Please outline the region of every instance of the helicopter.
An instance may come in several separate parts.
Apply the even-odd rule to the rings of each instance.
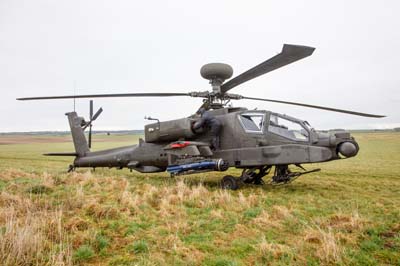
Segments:
[[[93,115],[93,100],[90,100],[90,112],[88,122],[74,111],[66,113],[70,126],[75,152],[61,153],[47,153],[46,156],[71,156],[75,158],[68,171],[73,171],[77,168],[84,167],[96,168],[103,167],[134,170],[143,173],[169,172],[172,177],[176,176],[213,171],[225,171],[232,167],[243,170],[239,177],[225,175],[220,182],[222,188],[236,190],[244,184],[265,184],[264,179],[274,168],[273,174],[268,183],[274,185],[288,184],[302,175],[320,171],[321,169],[306,170],[302,165],[310,163],[317,163],[350,158],[356,156],[360,147],[349,131],[342,130],[320,131],[313,129],[307,121],[286,115],[264,110],[249,110],[243,107],[232,107],[229,103],[233,100],[243,99],[279,103],[374,118],[380,118],[385,116],[295,102],[251,97],[228,93],[232,89],[248,81],[272,71],[312,55],[316,48],[300,45],[284,44],[281,52],[258,65],[233,78],[233,70],[230,65],[221,63],[212,63],[204,65],[200,71],[202,77],[208,80],[211,86],[211,91],[198,91],[183,93],[135,93],[76,95],[17,98],[17,100],[36,100],[123,97],[194,97],[203,98],[203,103],[194,115],[187,117],[166,121],[160,121],[156,118],[144,117],[153,122],[144,126],[144,139],[140,138],[138,144],[98,151],[91,151],[92,139],[92,125],[102,112],[102,107]],[[222,128],[219,134],[220,148],[212,147],[212,135],[209,128],[205,127],[195,130],[194,125],[202,118],[197,114],[201,108],[220,121]],[[300,171],[291,171],[290,165],[296,166]],[[84,131],[89,127],[88,139]]]

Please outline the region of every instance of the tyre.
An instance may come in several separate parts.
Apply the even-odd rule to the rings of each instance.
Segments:
[[[228,175],[226,177],[225,175],[221,181],[221,188],[224,189],[236,190],[240,187],[239,186],[237,179],[235,177]]]

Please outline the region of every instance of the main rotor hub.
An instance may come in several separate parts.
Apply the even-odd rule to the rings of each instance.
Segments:
[[[220,94],[220,87],[225,80],[231,78],[233,74],[233,70],[231,66],[227,64],[221,63],[210,63],[203,66],[202,67],[200,71],[202,77],[210,81],[211,86],[212,84],[213,92],[216,94]]]

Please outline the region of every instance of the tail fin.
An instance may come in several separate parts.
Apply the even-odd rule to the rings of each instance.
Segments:
[[[84,157],[86,153],[90,151],[83,129],[81,125],[84,120],[82,117],[78,117],[77,113],[75,112],[70,112],[65,114],[69,117],[68,118],[69,122],[75,150],[79,158],[80,157]]]

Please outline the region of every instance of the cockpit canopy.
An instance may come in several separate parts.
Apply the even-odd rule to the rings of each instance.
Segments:
[[[239,114],[239,120],[244,130],[248,133],[254,133],[263,134],[268,132],[274,134],[278,135],[287,139],[297,141],[301,141],[308,142],[310,133],[306,123],[297,119],[287,116],[274,113],[265,112],[261,111],[250,111]]]
[[[309,133],[303,125],[298,121],[291,120],[280,115],[271,113],[268,127],[268,131],[270,132],[289,139],[297,141],[308,141],[309,139]]]
[[[242,113],[239,117],[239,119],[242,125],[246,132],[251,133],[263,133],[265,116],[265,113],[261,112],[244,112],[246,113]]]

